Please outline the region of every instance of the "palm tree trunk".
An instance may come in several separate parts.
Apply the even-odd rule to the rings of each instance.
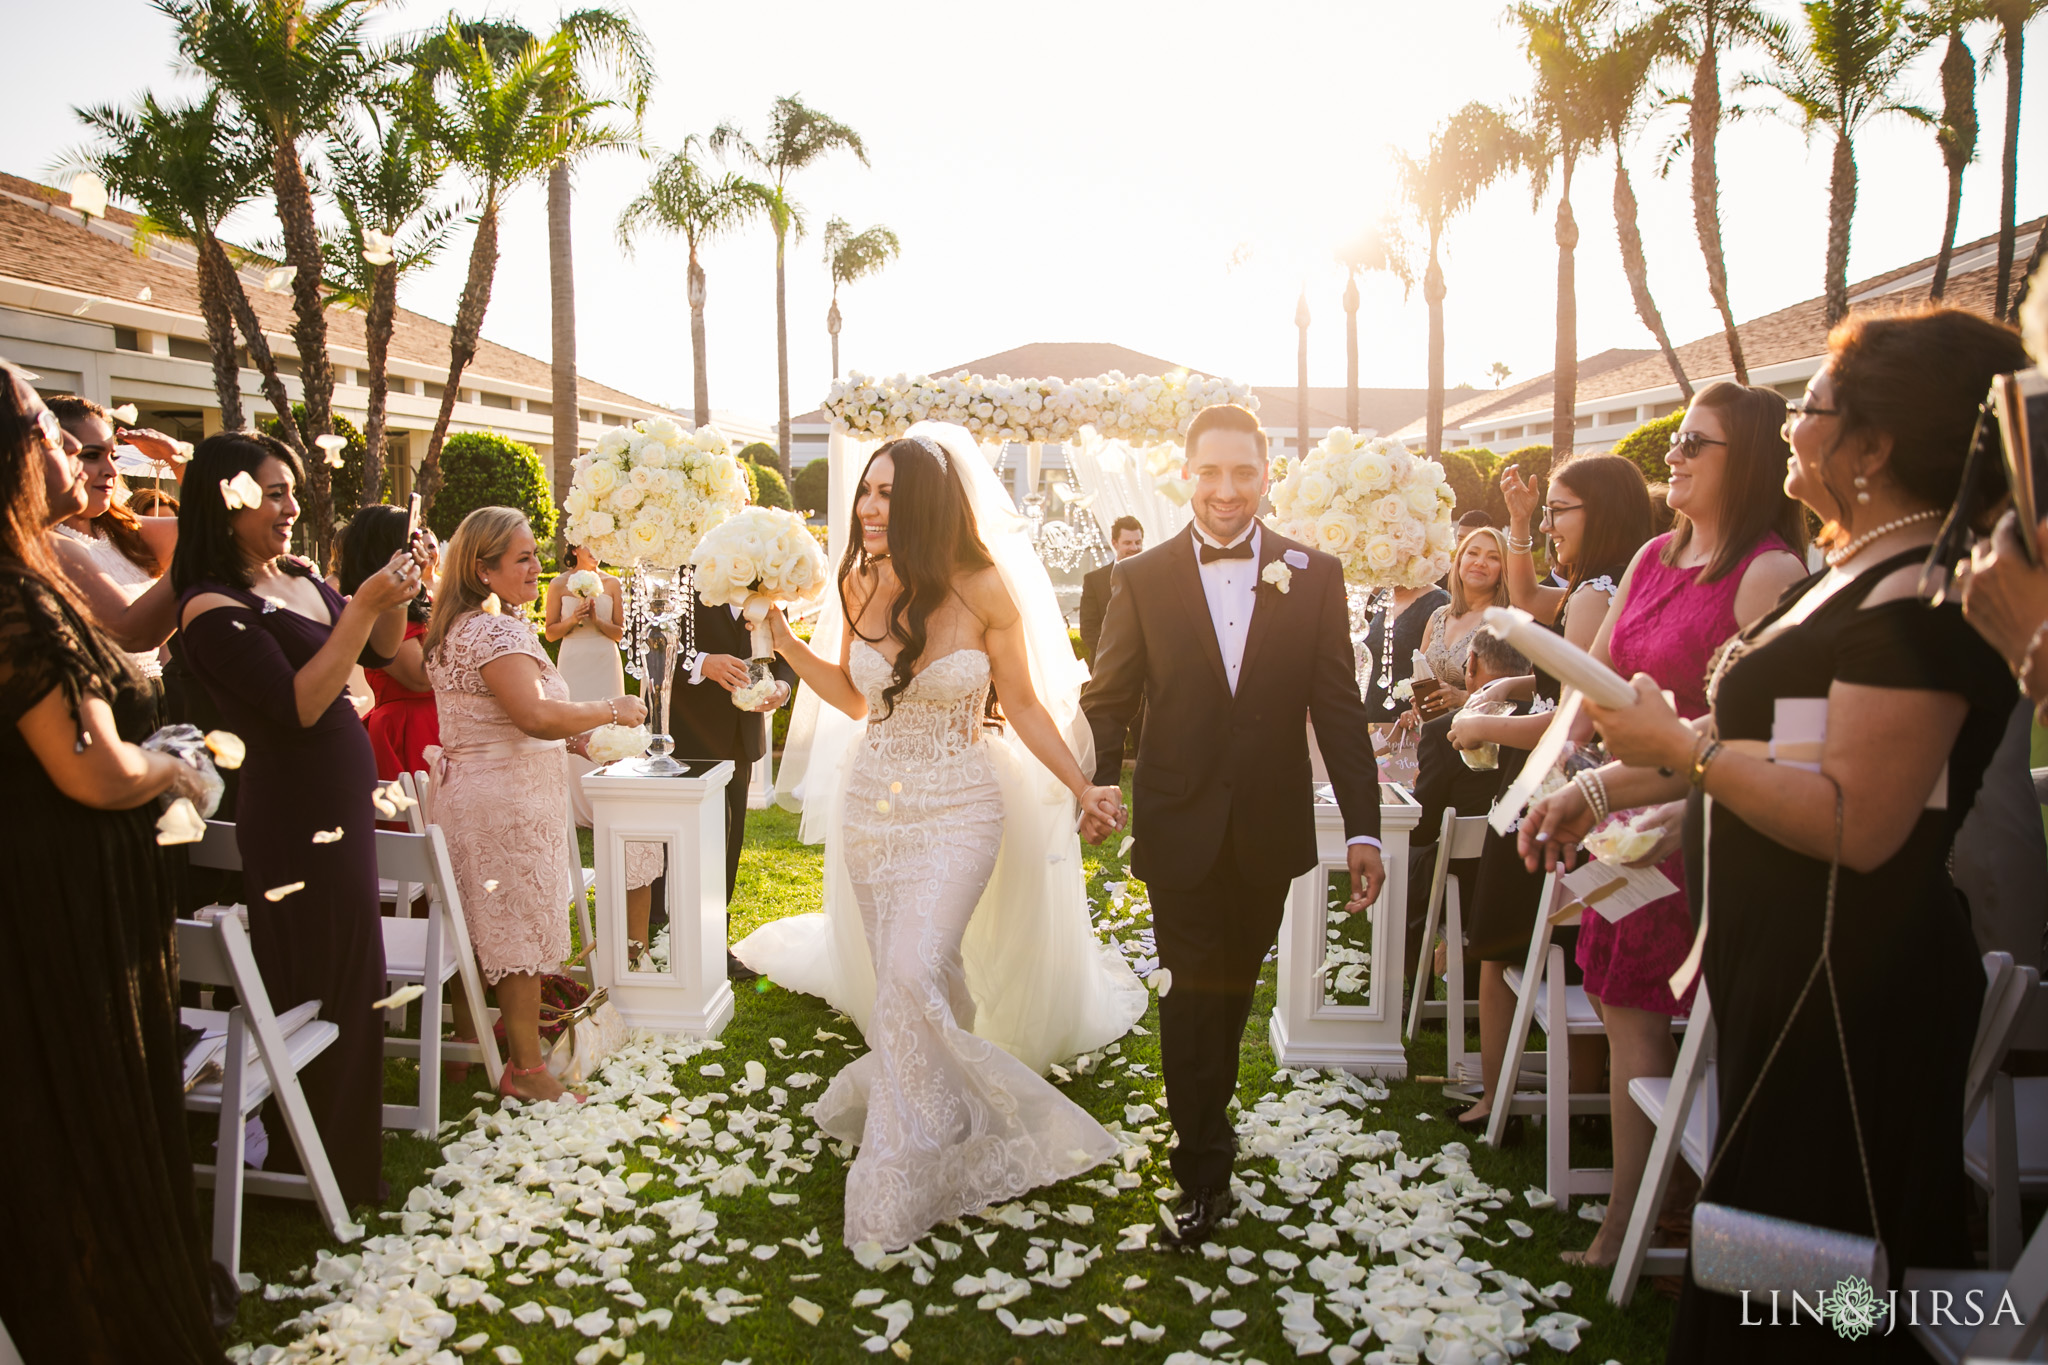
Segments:
[[[202,245],[212,259],[216,279],[221,282],[224,299],[241,332],[251,360],[261,376],[263,391],[277,418],[279,435],[302,459],[307,460],[309,444],[301,431],[268,341],[232,263],[217,239],[208,237]]]
[[[789,377],[785,253],[787,225],[779,216],[776,222],[776,290],[775,294],[778,372],[778,462],[785,484],[791,477],[791,450]]]
[[[1692,146],[1691,176],[1695,224],[1706,267],[1709,291],[1721,319],[1736,383],[1748,384],[1745,358],[1729,298],[1726,264],[1718,215],[1717,135],[1722,111],[1718,79],[1718,36],[1715,31],[1712,5],[1705,7],[1706,25],[1701,55],[1696,67],[1689,117]]]
[[[1825,322],[1831,328],[1845,317],[1848,310],[1846,273],[1857,188],[1857,173],[1852,144],[1848,136],[1838,133],[1831,172],[1825,291]]]
[[[498,256],[498,207],[494,197],[486,203],[480,215],[466,279],[452,331],[450,367],[435,422],[422,463],[417,486],[422,502],[422,516],[429,512],[441,485],[440,456],[449,429],[463,371],[474,357],[481,326],[489,304]]]
[[[2012,269],[2016,246],[2017,160],[2020,120],[2023,31],[2030,7],[2021,0],[2008,0],[1998,8],[1998,18],[2003,30],[2006,83],[2006,99],[2002,161],[2002,193],[1995,303],[1995,316],[2000,320],[2011,320]]]
[[[712,419],[708,394],[707,351],[705,316],[707,280],[692,242],[688,267],[688,291],[690,307],[693,366],[694,425],[701,427],[708,425]]]
[[[1550,468],[1555,469],[1570,456],[1575,436],[1576,343],[1575,250],[1580,234],[1569,202],[1575,159],[1569,150],[1564,154],[1555,232],[1558,250],[1555,345],[1553,383],[1552,456]]]
[[[1948,176],[1948,200],[1944,233],[1929,290],[1930,302],[1944,298],[1958,225],[1964,172],[1975,151],[1977,125],[1974,101],[1975,62],[1959,31],[1950,31],[1940,69],[1944,98],[1943,120],[1937,135]]]
[[[1428,310],[1428,392],[1426,426],[1426,454],[1433,460],[1441,457],[1445,414],[1445,357],[1444,299],[1447,291],[1438,253],[1439,231],[1432,225],[1428,263],[1424,283],[1425,298]]]
[[[1355,434],[1360,426],[1359,345],[1357,314],[1359,305],[1359,296],[1356,284],[1356,270],[1349,271],[1344,301],[1347,318],[1347,423]]]
[[[373,290],[365,324],[369,378],[360,506],[367,507],[381,502],[387,430],[389,385],[387,361],[389,344],[395,322],[398,266],[395,262],[376,267]]]
[[[281,135],[274,140],[273,173],[275,196],[288,262],[297,267],[292,284],[295,314],[292,336],[299,353],[301,388],[307,412],[308,438],[333,430],[331,406],[333,378],[327,350],[324,302],[321,296],[322,260],[312,197],[293,139]],[[308,460],[305,518],[314,561],[325,568],[334,534],[330,470],[324,458]]]
[[[217,400],[220,408],[222,430],[237,431],[243,426],[238,362],[232,316],[227,303],[224,286],[218,277],[212,253],[205,244],[213,241],[209,233],[200,245],[196,274],[201,310],[211,351]]]
[[[551,328],[552,484],[558,502],[569,490],[573,463],[579,451],[579,399],[571,221],[572,189],[568,163],[560,160],[550,169],[547,190],[549,237]]]
[[[1638,221],[1638,206],[1622,156],[1621,146],[1617,142],[1614,193],[1614,209],[1622,260],[1637,312],[1658,343],[1684,399],[1689,405],[1693,396],[1693,389],[1674,349],[1649,288],[1646,259]]]

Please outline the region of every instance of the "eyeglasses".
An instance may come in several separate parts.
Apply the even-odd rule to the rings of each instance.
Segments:
[[[1557,518],[1568,512],[1580,509],[1584,504],[1546,504],[1541,511],[1539,522],[1544,525],[1553,525]]]
[[[40,437],[49,445],[62,450],[64,432],[60,420],[54,412],[45,406],[38,410],[33,419]]]
[[[1697,460],[1703,452],[1702,448],[1709,445],[1727,446],[1727,441],[1707,437],[1699,431],[1681,431],[1673,434],[1670,444],[1670,450],[1673,455],[1681,455],[1688,460]]]
[[[1787,414],[1781,426],[1780,434],[1789,444],[1793,423],[1801,417],[1842,416],[1842,410],[1817,406],[1811,400],[1803,398],[1787,402]]]

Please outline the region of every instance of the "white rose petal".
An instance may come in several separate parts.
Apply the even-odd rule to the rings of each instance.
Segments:
[[[179,796],[163,811],[156,823],[158,844],[166,846],[199,842],[205,837],[206,825],[189,798]]]
[[[424,995],[424,987],[418,984],[411,984],[402,987],[388,996],[373,1003],[371,1009],[376,1010],[389,1010],[399,1008]]]
[[[303,881],[299,881],[268,889],[263,893],[266,900],[275,903],[303,889],[307,883]]]

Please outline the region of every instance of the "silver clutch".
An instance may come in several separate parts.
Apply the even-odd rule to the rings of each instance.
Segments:
[[[1882,1296],[1889,1281],[1883,1246],[1877,1239],[1703,1201],[1693,1210],[1690,1247],[1692,1278],[1701,1288],[1722,1294],[1832,1291],[1841,1280],[1857,1276]]]

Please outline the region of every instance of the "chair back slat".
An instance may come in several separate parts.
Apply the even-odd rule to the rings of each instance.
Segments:
[[[396,882],[438,886],[438,878],[428,846],[427,836],[421,833],[407,833],[378,829],[375,833],[377,866],[379,878]]]
[[[1458,816],[1447,823],[1445,836],[1449,850],[1449,857],[1454,860],[1477,858],[1482,854],[1488,825],[1486,815],[1468,817]]]
[[[1987,982],[1977,1033],[1967,1068],[1963,1118],[1966,1129],[1989,1094],[1994,1077],[2003,1066],[2041,992],[2036,968],[2016,965],[2009,954],[1996,950],[1983,955]]]
[[[179,919],[176,925],[179,976],[184,982],[212,986],[234,985],[233,971],[219,936],[212,923],[195,920]]]
[[[241,872],[243,866],[233,823],[209,819],[204,837],[197,843],[186,846],[188,859],[193,866]]]

